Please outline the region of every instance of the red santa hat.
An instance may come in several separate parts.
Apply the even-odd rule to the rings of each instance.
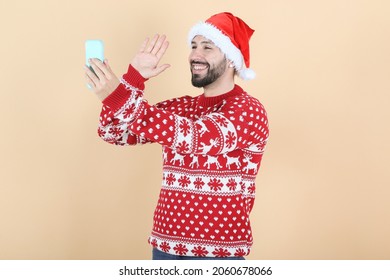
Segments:
[[[190,45],[195,36],[200,35],[210,40],[226,55],[227,59],[232,61],[239,77],[245,80],[249,80],[254,79],[256,75],[254,71],[249,68],[250,64],[249,41],[254,31],[244,21],[230,13],[225,12],[223,13],[215,14],[208,19],[193,26],[188,35],[188,42]]]

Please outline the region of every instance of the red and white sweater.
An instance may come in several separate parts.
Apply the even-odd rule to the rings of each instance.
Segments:
[[[259,101],[249,95],[236,85],[232,91],[215,97],[206,97],[202,95],[195,97],[186,96],[159,103],[153,106],[149,104],[144,97],[144,78],[130,65],[128,71],[123,77],[117,89],[103,101],[98,132],[100,137],[107,142],[118,145],[131,145],[155,142],[163,146],[163,180],[158,202],[154,215],[154,224],[149,243],[157,249],[174,255],[218,257],[241,256],[248,255],[253,242],[249,217],[255,198],[255,182],[268,136],[268,122],[265,109]]]

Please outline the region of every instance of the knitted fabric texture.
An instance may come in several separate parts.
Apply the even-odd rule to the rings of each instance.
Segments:
[[[170,254],[185,256],[218,257],[245,256],[249,254],[253,241],[249,216],[254,203],[256,187],[255,182],[268,137],[268,122],[266,112],[262,104],[242,90],[237,84],[232,91],[219,96],[207,98],[203,95],[195,97],[186,96],[162,102],[152,106],[144,98],[144,78],[130,65],[128,72],[123,76],[120,86],[107,98],[103,102],[98,133],[103,140],[116,145],[135,145],[155,142],[162,145],[163,161],[163,179],[157,206],[154,213],[154,223],[149,242],[153,247]]]

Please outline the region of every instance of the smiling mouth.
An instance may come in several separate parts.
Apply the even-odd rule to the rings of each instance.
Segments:
[[[192,69],[197,70],[203,70],[207,69],[207,65],[197,64],[193,64],[192,67]]]
[[[194,61],[192,62],[191,63],[191,70],[194,72],[200,72],[205,70],[208,69],[209,66],[208,63],[206,63]]]

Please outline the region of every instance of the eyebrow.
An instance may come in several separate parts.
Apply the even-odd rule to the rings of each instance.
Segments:
[[[210,40],[204,40],[199,43],[201,44],[209,44],[216,45]],[[191,44],[198,44],[194,41],[191,41]]]

